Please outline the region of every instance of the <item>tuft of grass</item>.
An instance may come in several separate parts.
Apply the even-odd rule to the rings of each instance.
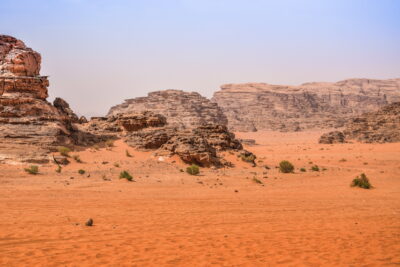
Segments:
[[[85,174],[86,171],[82,169],[80,169],[79,168],[78,173],[82,175]]]
[[[200,169],[199,166],[198,166],[194,164],[190,165],[192,166],[187,167],[186,172],[191,175],[196,175],[200,173]]]
[[[114,140],[107,140],[105,143],[106,146],[109,147],[114,147]]]
[[[57,149],[59,153],[63,156],[67,157],[71,157],[69,155],[69,152],[71,152],[71,149],[67,148],[69,147],[59,146]]]
[[[56,170],[57,173],[61,173],[62,169],[62,168],[59,164]]]
[[[125,170],[121,172],[119,178],[121,179],[125,179],[129,181],[133,181],[133,178],[128,171]]]
[[[317,171],[317,172],[321,170],[319,169],[318,165],[313,165],[311,168],[312,171]]]
[[[24,171],[30,174],[35,175],[39,173],[39,167],[35,165],[32,165],[28,168],[23,169],[26,170]]]
[[[128,150],[125,151],[127,157],[132,157],[132,155],[130,154]]]
[[[301,173],[302,172],[306,172],[306,169],[304,168],[300,168]]]
[[[73,159],[77,162],[80,163],[82,163],[82,160],[81,160],[79,155],[73,155]]]
[[[252,180],[254,180],[252,181],[258,184],[263,184],[263,182],[255,177],[254,176]]]
[[[282,173],[293,173],[294,171],[294,165],[288,161],[284,160],[285,161],[281,161],[279,165],[279,168]]]
[[[365,174],[363,173],[359,176],[358,176],[354,179],[353,180],[351,184],[351,187],[359,187],[364,189],[368,189],[372,188],[372,186],[369,181],[369,180]]]

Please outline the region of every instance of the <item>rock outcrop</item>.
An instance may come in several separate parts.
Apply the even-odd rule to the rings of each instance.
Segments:
[[[361,79],[351,79],[335,83],[306,83],[299,86],[290,86],[272,85],[263,83],[229,84],[221,86],[221,90],[215,93],[212,100],[220,106],[228,119],[228,128],[233,131],[253,131],[262,130],[295,131],[317,128],[333,128],[342,127],[349,118],[371,111],[376,111],[381,107],[400,100],[400,79],[383,80]]]
[[[340,131],[331,131],[333,132],[329,132],[322,135],[319,140],[319,143],[324,144],[332,144],[341,143],[345,143],[345,138],[344,134]]]
[[[74,141],[73,133],[76,131],[68,114],[62,112],[57,108],[46,101],[48,95],[47,90],[49,83],[47,77],[39,75],[41,59],[40,54],[25,46],[23,42],[10,36],[0,35],[0,160],[10,160],[40,162],[45,162],[49,160],[49,151],[55,150],[58,145],[72,144]]]
[[[353,119],[347,124],[345,129],[343,132],[347,140],[348,139],[354,139],[364,143],[379,143],[396,142],[400,142],[400,102],[396,102],[380,109],[379,111],[366,113],[360,116]]]
[[[149,93],[147,97],[141,97],[125,100],[125,102],[110,109],[107,116],[111,116],[123,113],[135,113],[145,111],[150,111],[157,114],[160,114],[166,117],[170,126],[174,126],[182,128],[193,128],[201,125],[205,123],[214,123],[222,125],[227,125],[227,119],[226,117],[216,103],[213,103],[208,99],[195,92],[186,92],[179,90],[163,90]]]

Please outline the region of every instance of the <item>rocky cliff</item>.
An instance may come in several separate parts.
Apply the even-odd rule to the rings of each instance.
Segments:
[[[149,93],[147,97],[141,97],[125,100],[125,102],[110,109],[107,116],[117,115],[115,114],[149,111],[166,116],[169,125],[186,128],[192,128],[207,123],[217,123],[223,125],[227,125],[227,119],[226,117],[216,103],[213,103],[208,99],[195,92],[186,92],[179,90],[163,90]]]
[[[47,77],[39,75],[41,59],[40,54],[25,46],[23,42],[10,36],[0,35],[0,160],[9,160],[47,162],[49,158],[48,152],[55,149],[56,145],[67,144],[71,144],[73,140],[72,136],[75,129],[71,123],[71,118],[45,100],[48,97],[47,88],[49,84]]]
[[[317,128],[323,128],[342,127],[349,118],[371,111],[375,111],[381,107],[396,101],[400,101],[400,79],[381,80],[363,79],[351,79],[333,83],[306,83],[299,86],[293,86],[273,85],[262,83],[234,84],[228,84],[221,86],[221,90],[215,93],[212,100],[220,106],[228,119],[228,126],[230,130],[237,131],[275,130],[284,131],[294,131]]]

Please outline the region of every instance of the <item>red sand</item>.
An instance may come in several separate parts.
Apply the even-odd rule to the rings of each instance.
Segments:
[[[219,170],[203,169],[200,176],[191,176],[180,171],[185,165],[175,158],[162,161],[152,158],[151,153],[136,152],[119,141],[111,151],[104,149],[97,151],[93,149],[73,154],[79,154],[84,163],[73,163],[64,168],[60,174],[55,172],[55,165],[40,166],[40,175],[27,175],[23,170],[26,165],[0,165],[0,266],[7,266],[258,266],[281,265],[290,266],[376,266],[400,264],[400,144],[356,144],[322,145],[316,143],[320,132],[295,133],[238,133],[241,138],[255,138],[260,145],[247,148],[257,154],[260,166],[254,168],[227,153],[228,158],[236,164],[236,168]],[[375,189],[367,190],[349,187],[351,180],[364,171],[370,179]],[[289,160],[297,167],[294,174],[280,174],[275,167],[282,160]],[[128,170],[137,182],[128,182],[118,178],[120,170]],[[315,164],[328,170],[314,172],[308,170]],[[84,225],[88,218],[94,218],[94,227]],[[271,168],[267,173],[268,178],[263,178],[264,164]],[[90,176],[77,174],[78,169],[84,169]],[[253,176],[262,181],[264,186],[253,182]],[[132,159],[125,155],[126,148],[133,154]],[[306,167],[307,173],[299,172],[300,167]],[[117,161],[121,167],[112,166]]]

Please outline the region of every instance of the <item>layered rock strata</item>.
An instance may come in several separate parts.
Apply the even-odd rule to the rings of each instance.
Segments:
[[[227,125],[227,119],[217,104],[213,103],[208,99],[195,92],[186,92],[179,90],[163,90],[149,93],[147,97],[141,97],[125,100],[125,102],[110,109],[107,116],[112,116],[118,114],[134,113],[146,111],[150,111],[154,113],[163,115],[167,118],[169,125],[184,128],[193,128],[201,125],[205,123],[214,123],[222,125]]]
[[[351,79],[333,83],[306,83],[299,86],[272,85],[263,83],[229,84],[221,86],[221,90],[215,93],[212,100],[220,106],[228,119],[228,128],[233,131],[252,131],[263,130],[286,131],[296,131],[309,129],[332,128],[342,127],[349,118],[371,111],[376,111],[381,107],[393,102],[400,101],[400,79],[383,80],[361,79]]]

